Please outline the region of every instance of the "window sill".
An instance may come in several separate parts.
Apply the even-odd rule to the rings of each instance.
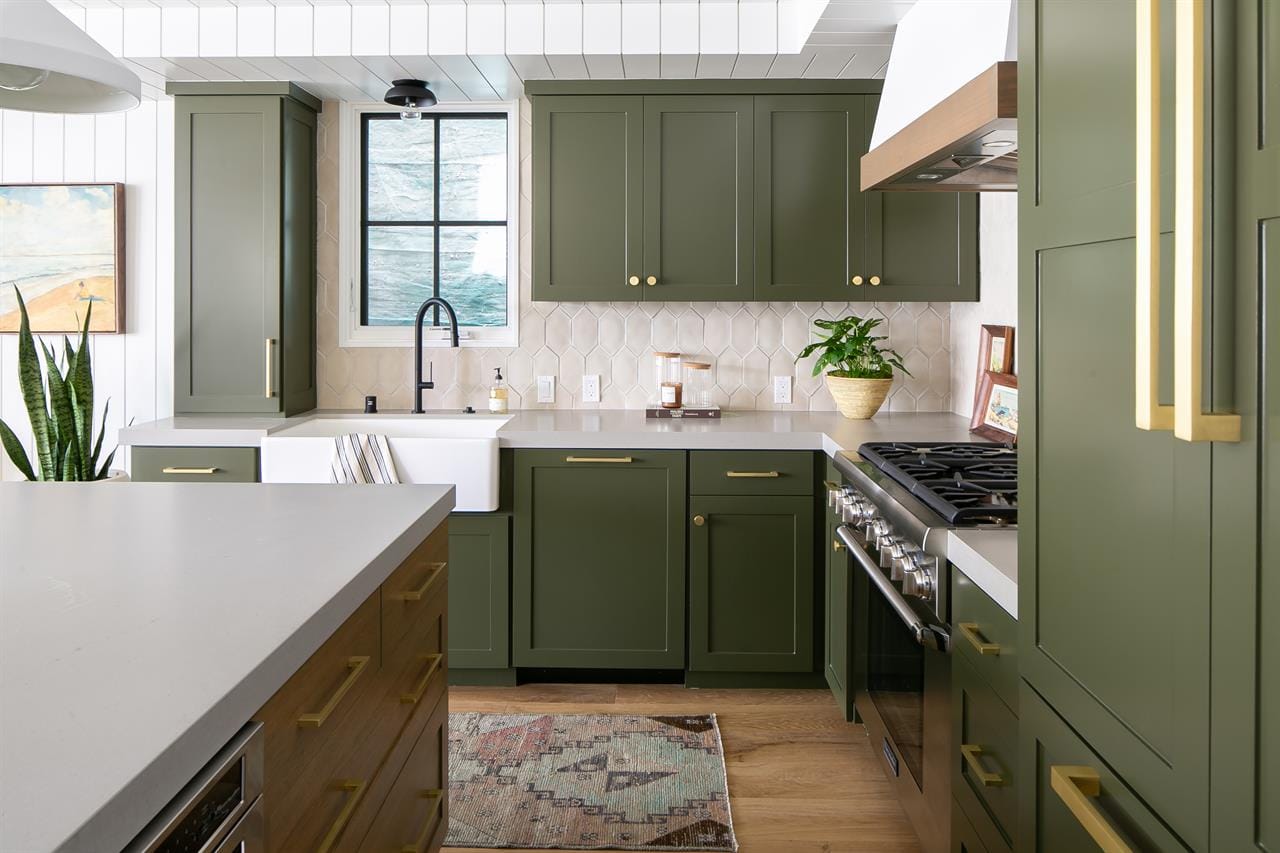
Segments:
[[[414,346],[414,333],[411,327],[384,327],[359,326],[341,330],[338,345],[342,348],[386,347],[393,348],[410,348]],[[515,348],[518,344],[518,334],[514,328],[486,330],[483,334],[470,333],[464,329],[460,331],[460,346],[470,348]],[[447,333],[425,333],[423,348],[448,348],[450,344]]]

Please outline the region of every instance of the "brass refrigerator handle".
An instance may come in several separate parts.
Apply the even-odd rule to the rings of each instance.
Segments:
[[[265,338],[265,385],[264,396],[270,398],[275,396],[273,384],[274,373],[273,368],[272,351],[275,344],[275,339],[271,338]]]
[[[1104,853],[1132,853],[1132,849],[1109,823],[1094,801],[1101,793],[1100,777],[1097,771],[1087,766],[1054,765],[1050,767],[1051,787],[1079,823]]]

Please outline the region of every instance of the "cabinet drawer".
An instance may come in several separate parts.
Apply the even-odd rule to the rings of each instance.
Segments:
[[[401,705],[432,707],[446,689],[448,661],[447,642],[447,578],[438,582],[440,594],[432,597],[394,646],[384,648],[385,660],[383,670],[388,681],[388,689],[396,694],[397,700]]]
[[[1017,650],[1018,628],[1016,620],[1001,608],[959,569],[953,569],[952,578],[953,645],[959,658],[968,661],[981,676],[987,680],[1001,698],[1016,714],[1018,709],[1019,681]]]
[[[950,853],[990,853],[982,842],[972,824],[957,802],[953,800],[952,804],[951,839]]]
[[[257,482],[259,478],[259,449],[252,447],[192,447],[136,446],[131,449],[130,477],[133,481],[150,482]]]
[[[1017,812],[1016,778],[1017,774],[1018,720],[990,686],[960,657],[952,662],[953,766],[952,786],[954,796],[968,814],[988,849],[996,851],[1010,847],[1016,830]]]
[[[432,602],[445,596],[445,585],[448,555],[448,522],[442,524],[387,578],[382,587],[382,617],[383,649],[391,649],[410,630]]]
[[[429,851],[438,850],[443,841],[448,823],[448,702],[442,699],[435,706],[423,730],[381,806],[360,850],[374,852],[398,850]]]
[[[808,495],[813,493],[815,482],[814,454],[807,451],[695,451],[690,453],[690,495]]]

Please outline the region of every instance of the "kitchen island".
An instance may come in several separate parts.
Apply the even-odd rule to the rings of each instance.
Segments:
[[[453,488],[428,485],[373,489],[360,486],[0,483],[0,851],[100,851],[122,849],[246,722],[271,709],[283,685],[333,636],[375,601],[383,584],[406,567],[443,524],[454,505]],[[268,777],[271,772],[271,734],[268,726]]]

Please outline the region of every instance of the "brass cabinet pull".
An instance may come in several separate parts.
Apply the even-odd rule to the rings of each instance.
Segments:
[[[851,284],[855,286],[861,286],[864,281],[863,276],[859,275],[856,275],[851,278]]]
[[[340,789],[348,794],[345,804],[321,842],[318,848],[318,853],[327,853],[332,849],[349,822],[365,792],[368,784],[366,780],[344,780],[338,784]]]
[[[846,546],[838,539],[834,539],[833,542],[833,552],[840,552],[846,550]]]
[[[211,475],[216,473],[221,469],[212,466],[208,467],[191,467],[167,466],[162,469],[162,473],[168,475]]]
[[[1132,853],[1131,848],[1110,824],[1093,801],[1101,794],[1100,777],[1096,770],[1087,766],[1056,765],[1050,767],[1051,787],[1071,813],[1104,853]]]
[[[400,700],[402,704],[416,704],[425,694],[433,677],[440,668],[443,660],[443,654],[436,653],[420,655],[420,660],[431,661],[425,673],[417,683],[412,691],[403,693]]]
[[[700,527],[705,525],[706,519],[704,515],[699,514],[694,516],[692,520],[694,525]]]
[[[981,635],[978,623],[962,622],[957,626],[962,634],[974,649],[981,655],[999,656],[1001,648],[999,644],[989,642]]]
[[[1203,275],[1205,224],[1204,200],[1205,174],[1205,60],[1206,4],[1199,2],[1175,3],[1176,60],[1175,79],[1175,140],[1174,389],[1174,435],[1185,441],[1240,442],[1242,420],[1238,414],[1206,414],[1203,410]]]
[[[646,284],[649,286],[655,286],[658,282],[656,276],[651,275],[646,278]]]
[[[633,458],[629,456],[621,457],[583,457],[569,456],[564,459],[568,463],[616,463],[625,464],[633,462]]]
[[[984,753],[979,745],[967,744],[962,744],[960,750],[971,772],[984,787],[1003,785],[1004,781],[1000,774],[988,771],[981,765],[980,756]]]
[[[319,728],[325,723],[344,697],[350,690],[366,669],[371,659],[369,656],[352,656],[347,658],[346,665],[350,671],[342,683],[319,712],[305,714],[299,717],[297,722],[300,727],[310,727]]]
[[[395,599],[406,602],[419,601],[424,597],[437,578],[441,576],[448,564],[443,562],[431,564],[431,569],[422,584],[415,589],[405,591],[395,594]]]
[[[274,375],[272,353],[276,340],[268,337],[265,341],[265,385],[264,396],[269,399],[275,395],[273,384]]]
[[[439,823],[438,819],[441,812],[444,800],[444,792],[440,789],[429,789],[419,794],[420,798],[430,800],[431,804],[423,830],[416,841],[401,847],[401,853],[424,853],[427,849],[427,845]]]
[[[726,471],[726,477],[731,478],[776,478],[780,477],[780,473],[776,471],[748,472],[730,471]]]
[[[869,284],[872,286],[879,286],[881,283],[881,277],[874,275],[869,278]]]
[[[634,287],[639,286],[640,282],[639,276],[633,275],[628,278],[628,285]]]

